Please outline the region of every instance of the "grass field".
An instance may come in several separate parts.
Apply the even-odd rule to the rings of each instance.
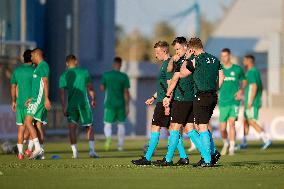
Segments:
[[[266,151],[261,151],[259,148],[260,143],[250,143],[249,148],[239,152],[233,157],[228,156],[222,157],[218,165],[213,168],[194,168],[192,165],[199,160],[199,156],[197,152],[192,153],[190,156],[191,165],[184,167],[163,167],[147,166],[141,167],[133,166],[130,161],[138,157],[142,154],[142,150],[145,140],[132,140],[126,142],[126,149],[122,152],[116,152],[114,147],[112,151],[106,152],[103,151],[103,141],[96,142],[96,148],[101,158],[99,159],[90,159],[87,155],[87,142],[83,142],[79,144],[80,154],[80,158],[75,160],[71,159],[70,147],[67,142],[53,143],[46,144],[46,160],[37,160],[33,161],[29,160],[18,161],[14,155],[0,155],[0,189],[25,188],[49,189],[54,188],[62,189],[71,188],[139,188],[147,189],[152,188],[196,188],[200,189],[205,188],[228,188],[232,189],[257,188],[266,188],[270,189],[279,188],[284,188],[284,142],[274,142],[273,146]],[[161,141],[156,156],[152,159],[162,158],[165,152],[166,141]],[[51,155],[59,155],[61,159],[51,159]],[[179,158],[176,153],[175,161]]]

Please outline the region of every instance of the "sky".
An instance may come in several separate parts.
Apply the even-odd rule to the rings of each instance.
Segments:
[[[178,34],[182,35],[184,33],[191,33],[196,31],[196,15],[194,12],[182,18],[174,19],[171,17],[186,10],[193,4],[194,4],[195,0],[116,0],[116,15],[115,20],[117,25],[119,25],[123,27],[126,33],[129,33],[133,31],[138,29],[143,35],[148,36],[152,36],[155,24],[161,21],[165,21],[172,25],[172,26],[176,28]],[[217,21],[221,17],[223,13],[222,9],[222,5],[228,6],[235,0],[196,0],[200,6],[202,15],[205,15],[208,20],[212,22]]]

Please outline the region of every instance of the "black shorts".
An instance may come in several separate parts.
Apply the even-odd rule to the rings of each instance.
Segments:
[[[165,113],[165,109],[162,102],[157,102],[154,112],[152,121],[152,125],[156,125],[157,126],[169,128],[170,122],[170,116],[166,116]]]
[[[213,92],[209,92],[207,93],[201,93],[197,95],[196,96],[193,102],[193,104],[194,120],[195,124],[208,124],[210,120],[213,113],[215,107],[217,103],[217,98],[218,100],[217,94]]]
[[[181,124],[185,126],[188,123],[192,123],[194,122],[193,109],[193,102],[191,101],[173,101],[171,111],[171,123],[176,123]]]

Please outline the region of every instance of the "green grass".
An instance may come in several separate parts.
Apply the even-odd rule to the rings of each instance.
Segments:
[[[145,189],[154,188],[196,188],[200,189],[205,188],[228,188],[232,189],[257,188],[284,188],[284,142],[275,142],[271,148],[266,151],[259,150],[260,143],[250,143],[249,149],[238,152],[235,156],[223,156],[217,167],[211,168],[195,168],[191,166],[199,160],[200,155],[196,152],[190,155],[190,159],[191,165],[185,167],[162,167],[148,166],[140,167],[134,166],[129,162],[133,159],[137,158],[141,155],[143,146],[145,141],[141,140],[126,141],[126,148],[124,152],[117,152],[114,147],[113,150],[108,152],[103,152],[103,141],[96,142],[96,148],[101,158],[99,159],[90,159],[87,155],[87,142],[83,142],[79,144],[80,154],[80,158],[75,160],[71,159],[70,147],[67,142],[53,143],[46,144],[46,160],[38,160],[32,161],[28,160],[18,161],[14,155],[0,155],[0,189],[27,188],[49,189],[54,188],[62,189],[67,188],[114,188],[141,188]],[[156,156],[152,159],[162,158],[165,153],[165,149],[166,141],[161,141]],[[51,155],[59,155],[61,159],[51,159]],[[176,154],[175,161],[179,158]]]

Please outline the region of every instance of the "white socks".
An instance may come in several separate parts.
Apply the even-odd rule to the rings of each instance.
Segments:
[[[35,147],[35,151],[40,151],[41,149],[41,148],[38,138],[34,138],[33,141]]]
[[[32,139],[30,139],[28,143],[28,150],[32,151],[33,149],[34,144]]]
[[[77,158],[78,155],[77,144],[72,144],[71,147],[73,153],[73,157],[76,158]]]
[[[235,145],[235,141],[230,141],[230,147],[229,151],[233,151],[232,150],[234,151]]]
[[[124,142],[125,130],[125,125],[123,124],[119,124],[117,125],[118,127],[117,135],[118,137],[118,147],[123,147]]]
[[[19,154],[23,154],[23,144],[17,144],[17,146]]]
[[[104,133],[106,138],[108,138],[112,136],[112,125],[109,123],[105,123],[104,128]]]
[[[89,144],[89,151],[90,153],[94,153],[94,141],[91,141],[90,139]]]
[[[227,147],[229,146],[229,144],[228,139],[223,139],[223,145]]]
[[[263,141],[265,144],[269,139],[269,138],[265,132],[263,130],[260,134],[260,137]]]

